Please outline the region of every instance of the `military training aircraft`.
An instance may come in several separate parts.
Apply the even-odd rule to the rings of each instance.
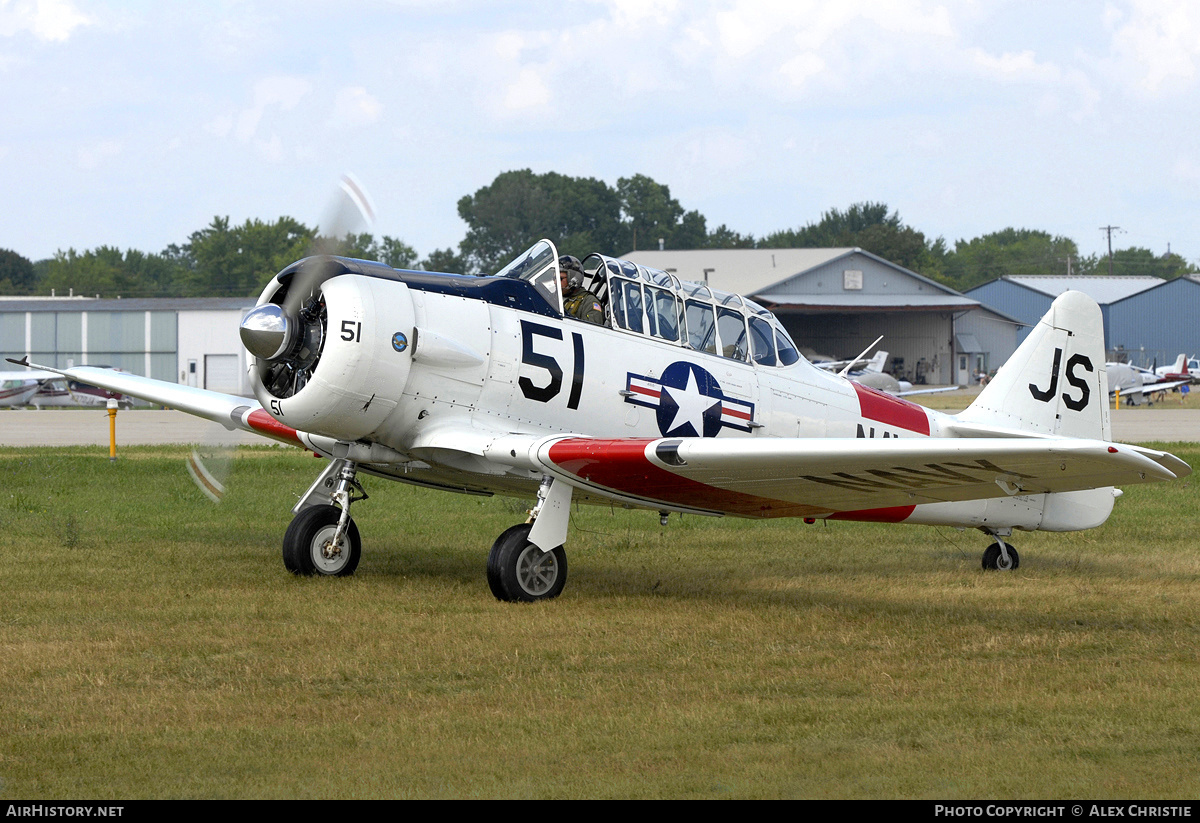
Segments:
[[[349,575],[360,562],[361,542],[350,505],[365,496],[358,480],[365,474],[448,491],[536,497],[529,519],[499,534],[487,559],[487,581],[499,600],[535,601],[558,596],[567,578],[566,542],[571,502],[613,504],[668,513],[912,523],[978,528],[995,540],[982,556],[985,569],[1016,569],[1020,558],[1008,541],[1013,529],[1061,531],[1095,528],[1109,517],[1119,485],[1169,480],[1190,474],[1190,466],[1169,453],[1112,442],[1101,314],[1095,302],[1079,292],[1065,292],[971,406],[959,415],[938,413],[815,367],[802,357],[776,317],[749,299],[595,253],[567,278],[572,292],[583,285],[603,308],[602,325],[565,316],[559,254],[552,242],[542,239],[494,276],[478,277],[393,269],[376,262],[317,255],[292,264],[275,276],[240,326],[257,401],[89,366],[50,371],[314,451],[331,461],[299,501],[282,543],[285,566],[296,574]]]

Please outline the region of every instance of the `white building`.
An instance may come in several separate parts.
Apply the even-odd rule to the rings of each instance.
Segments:
[[[945,384],[968,384],[979,363],[997,359],[1000,365],[1015,348],[1016,328],[1010,319],[981,308],[980,302],[950,288],[856,247],[823,249],[735,249],[631,252],[624,257],[646,266],[671,272],[681,279],[708,283],[718,289],[743,294],[773,311],[799,346],[841,358],[855,357],[882,334],[878,347],[891,355],[887,370],[914,383]],[[981,322],[1000,334],[999,342],[987,336],[988,344],[1003,349],[994,355],[985,352],[979,335],[957,329],[956,324],[969,315],[988,315]]]
[[[242,318],[255,305],[256,298],[139,298],[135,299],[5,298],[0,299],[0,357],[19,359],[27,356],[31,362],[59,368],[82,365],[112,366],[137,374],[223,392],[249,396],[252,392],[246,376],[248,361],[237,331]]]

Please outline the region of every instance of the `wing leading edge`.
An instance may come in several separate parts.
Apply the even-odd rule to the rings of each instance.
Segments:
[[[75,380],[152,402],[218,423],[231,430],[239,429],[297,446],[305,447],[296,430],[280,423],[268,414],[255,399],[230,395],[97,367],[79,366],[63,370],[34,365],[31,367],[45,370]],[[20,365],[32,365],[24,362],[9,360]]]

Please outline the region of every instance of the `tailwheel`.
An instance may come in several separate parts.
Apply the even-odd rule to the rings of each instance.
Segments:
[[[982,569],[989,570],[1011,571],[1019,567],[1019,556],[1014,547],[997,538],[997,542],[988,547],[983,554],[982,563]]]
[[[563,589],[567,576],[567,561],[564,549],[560,546],[546,553],[527,539],[533,524],[521,524],[510,528],[498,537],[490,551],[487,564],[487,577],[492,592],[498,600],[510,602],[533,602],[557,597]]]
[[[283,559],[288,570],[297,575],[349,576],[355,572],[361,556],[361,540],[355,522],[347,516],[340,535],[339,530],[343,512],[337,507],[329,505],[313,505],[297,514],[286,531],[283,542]]]

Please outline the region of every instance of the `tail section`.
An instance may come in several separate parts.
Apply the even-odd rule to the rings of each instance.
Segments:
[[[883,372],[889,357],[889,352],[880,350],[864,365],[864,371],[878,373]]]
[[[1111,435],[1102,315],[1098,305],[1082,292],[1068,291],[1058,297],[1024,342],[988,384],[972,405],[958,416],[963,423],[1018,429],[1040,434],[1104,440],[1111,440]]]

